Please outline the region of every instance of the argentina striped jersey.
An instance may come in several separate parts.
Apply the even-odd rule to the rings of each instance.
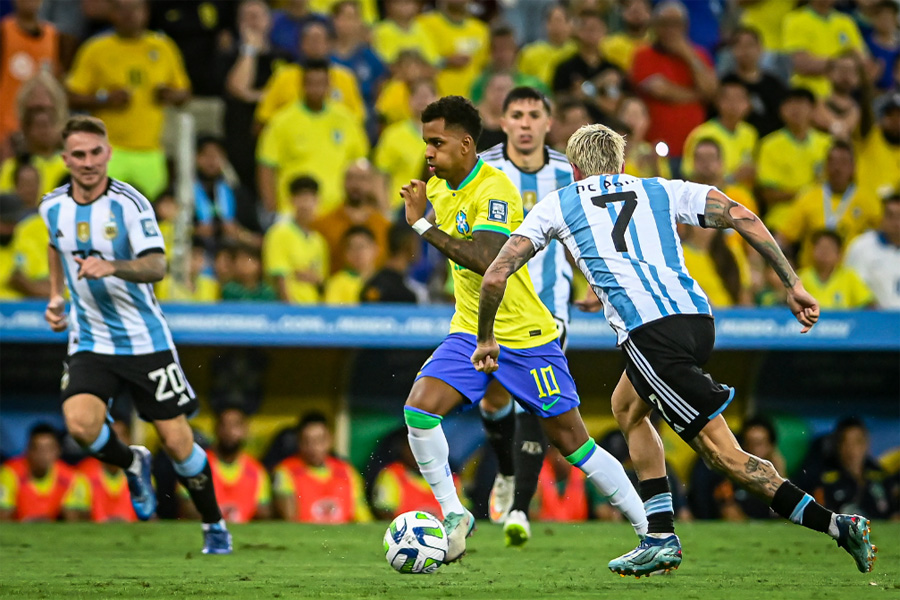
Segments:
[[[646,323],[675,314],[711,314],[710,304],[704,292],[687,272],[676,228],[677,222],[698,226],[705,211],[706,197],[712,187],[678,180],[636,178],[628,175],[600,175],[575,182],[543,199],[526,217],[514,234],[529,238],[537,251],[543,248],[553,239],[562,240],[603,304],[606,318],[617,334],[619,345],[628,339],[628,332]]]
[[[50,243],[59,253],[70,298],[69,329],[69,354],[82,351],[113,355],[138,355],[174,349],[171,334],[154,294],[151,284],[130,282],[114,276],[94,280],[78,279],[79,266],[74,259],[96,256],[105,260],[131,260],[150,252],[164,252],[164,245],[151,203],[130,185],[110,178],[106,191],[90,204],[77,204],[73,198],[68,184],[48,193],[42,201],[38,210],[49,231]]]
[[[505,173],[520,192],[523,199],[523,205],[526,216],[538,201],[554,191],[572,183],[573,179],[572,169],[565,155],[545,146],[544,153],[544,165],[540,170],[530,173],[520,170],[508,157],[505,144],[501,143],[485,151],[481,156],[485,162]],[[553,240],[545,249],[537,253],[528,263],[528,268],[534,287],[543,303],[556,318],[568,324],[569,318],[569,302],[571,294],[572,269],[567,259],[562,244]]]

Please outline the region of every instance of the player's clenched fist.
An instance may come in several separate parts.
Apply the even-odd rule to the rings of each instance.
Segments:
[[[75,256],[74,260],[80,266],[78,274],[78,279],[98,279],[115,274],[115,267],[109,262],[91,255],[86,260]]]
[[[409,184],[402,187],[400,194],[405,204],[406,219],[409,225],[412,225],[425,216],[427,206],[426,185],[423,181],[417,180],[412,180]]]
[[[492,340],[489,342],[478,342],[476,349],[471,357],[471,361],[477,370],[489,374],[495,372],[499,367],[497,359],[500,351],[500,347],[496,340]]]
[[[64,311],[65,307],[65,301],[63,297],[59,296],[54,296],[49,302],[45,312],[45,319],[49,324],[51,328],[54,332],[61,332],[67,329],[67,319]]]

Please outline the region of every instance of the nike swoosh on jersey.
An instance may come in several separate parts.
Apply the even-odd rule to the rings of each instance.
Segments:
[[[545,412],[546,411],[553,407],[560,399],[560,397],[557,397],[554,401],[548,404],[544,403],[542,403],[542,408]]]

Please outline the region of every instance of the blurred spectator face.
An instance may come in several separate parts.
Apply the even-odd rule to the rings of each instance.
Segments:
[[[900,145],[900,106],[892,106],[885,109],[879,123],[880,128],[884,136],[888,142],[894,145]],[[900,66],[900,59],[896,63]]]
[[[546,25],[547,35],[549,40],[558,44],[563,43],[571,37],[572,33],[572,23],[570,18],[564,7],[560,6],[554,6],[547,15]]]
[[[748,453],[770,461],[774,455],[775,447],[767,429],[761,426],[753,426],[743,433],[743,447]]]
[[[178,212],[178,208],[176,200],[173,195],[167,193],[160,196],[154,203],[154,208],[158,222],[170,222],[174,220]]]
[[[41,433],[32,437],[29,441],[25,456],[32,475],[39,478],[45,476],[60,456],[60,445],[58,440],[55,435],[48,433]]]
[[[780,111],[782,119],[789,128],[796,129],[805,130],[809,128],[813,110],[813,106],[808,100],[800,98],[792,98],[785,101],[781,106]]]
[[[234,277],[238,282],[247,287],[253,287],[259,284],[261,280],[262,267],[259,257],[254,253],[245,248],[240,248],[235,252],[234,263]]]
[[[33,209],[38,206],[40,199],[41,182],[38,170],[32,164],[26,164],[21,166],[16,170],[15,187],[15,191],[27,209]]]
[[[869,442],[867,433],[863,428],[855,426],[849,426],[841,434],[838,440],[837,452],[839,461],[844,469],[854,472],[861,470],[865,462],[869,449]]]
[[[812,257],[813,265],[817,270],[824,271],[831,271],[839,265],[841,258],[841,249],[834,239],[829,236],[822,236],[814,244]]]
[[[653,30],[658,41],[664,48],[671,48],[686,41],[687,23],[685,16],[677,6],[671,4],[662,8],[657,14],[653,23]]]
[[[203,145],[198,151],[196,157],[196,162],[197,170],[202,178],[210,180],[217,179],[222,176],[224,161],[224,153],[221,147],[216,143],[209,142]]]
[[[298,18],[304,16],[308,13],[308,0],[288,0],[284,4],[284,9],[286,13]]]
[[[116,0],[114,8],[111,12],[112,22],[118,34],[128,37],[134,36],[146,29],[149,16],[148,9],[145,0]]]
[[[449,12],[462,12],[467,11],[468,4],[469,0],[443,0],[436,3],[443,7]]]
[[[829,73],[829,79],[835,92],[842,95],[848,95],[857,90],[860,84],[860,78],[858,66],[856,60],[851,56],[843,56],[834,60],[832,67]]]
[[[374,270],[378,254],[378,247],[374,240],[367,235],[360,233],[348,236],[345,242],[345,262],[348,267],[355,272],[365,274],[370,273]]]
[[[367,161],[362,160],[356,162],[349,167],[345,175],[345,203],[352,207],[357,207],[362,206],[369,202],[373,197],[371,188],[374,175],[373,170]]]
[[[548,133],[551,125],[551,118],[544,105],[540,100],[532,99],[522,99],[509,104],[501,120],[501,127],[506,134],[509,143],[519,152],[523,154],[530,154],[543,148]]]
[[[576,105],[567,108],[559,113],[559,117],[553,121],[551,128],[552,136],[555,144],[561,146],[565,146],[571,135],[581,127],[591,123],[590,117],[586,107],[580,105]]]
[[[812,8],[816,10],[821,11],[831,10],[835,4],[836,0],[810,0],[809,4]]]
[[[747,91],[743,86],[732,83],[721,87],[718,93],[716,105],[721,118],[725,121],[730,123],[742,121],[749,113],[751,108],[749,98]]]
[[[230,248],[224,247],[219,249],[216,253],[213,266],[216,277],[220,284],[224,284],[234,279],[234,256],[233,252]]]
[[[900,13],[900,8],[894,3],[889,4],[883,3],[878,6],[871,24],[875,32],[886,37],[892,35],[897,30],[898,24],[898,13]],[[900,61],[895,61],[895,65],[900,63]]]
[[[247,0],[240,5],[238,13],[238,31],[246,30],[268,34],[271,28],[271,15],[267,4],[260,0]]]
[[[418,80],[431,78],[431,67],[418,52],[403,51],[399,56],[394,65],[395,76],[400,80],[410,84]]]
[[[622,89],[625,83],[625,76],[618,68],[606,68],[592,80],[597,90],[596,102],[602,111],[607,114],[614,114],[618,111],[618,107],[622,97]]]
[[[14,4],[15,8],[15,13],[22,18],[30,20],[36,17],[42,3],[42,0],[15,0]]]
[[[511,33],[503,33],[496,36],[491,39],[491,63],[494,69],[500,71],[511,71],[515,69],[516,59],[518,52],[518,47],[516,43],[515,38]]]
[[[845,148],[835,147],[830,150],[827,156],[826,163],[826,177],[829,184],[833,189],[843,191],[849,186],[853,179],[854,175],[855,166],[853,154]]]
[[[205,268],[206,262],[206,258],[205,249],[201,246],[192,246],[191,253],[190,270],[192,279],[196,279],[201,274]]]
[[[579,17],[576,22],[575,37],[582,46],[586,48],[597,48],[601,41],[605,32],[605,25],[601,19],[596,14],[587,14]]]
[[[493,75],[490,79],[485,89],[485,93],[483,102],[487,110],[494,115],[501,114],[504,100],[509,93],[516,86],[511,75],[503,73]]]
[[[304,100],[307,106],[313,110],[320,110],[324,105],[329,93],[330,85],[330,77],[328,71],[317,69],[312,70],[304,70],[303,75],[303,86]]]
[[[298,449],[301,459],[309,465],[316,467],[323,465],[331,450],[332,444],[331,435],[324,423],[310,423],[300,432],[299,437]]]
[[[244,445],[248,436],[248,430],[247,419],[242,411],[235,409],[225,409],[219,416],[217,423],[215,432],[219,451],[227,455],[232,455],[238,452]]]
[[[641,31],[648,27],[651,19],[651,9],[648,0],[626,0],[622,12],[622,17],[626,30],[635,31]]]
[[[427,106],[437,100],[437,95],[433,84],[427,80],[421,80],[411,86],[410,104],[410,109],[414,116],[420,116]]]
[[[334,17],[332,22],[334,27],[336,37],[343,40],[350,39],[362,39],[363,35],[363,23],[360,14],[359,6],[354,3],[346,3],[341,6],[340,10]]]
[[[300,45],[301,54],[305,59],[328,60],[331,54],[331,42],[329,38],[329,33],[325,25],[319,22],[313,22],[306,25],[303,30]]]
[[[649,116],[646,106],[638,97],[630,97],[623,100],[618,113],[618,118],[628,127],[631,132],[627,139],[632,140],[644,140],[648,128],[650,123]]]
[[[882,220],[881,231],[892,240],[900,239],[900,199],[889,201],[884,203],[884,208]]]
[[[757,67],[762,54],[762,49],[761,44],[757,37],[747,32],[742,32],[736,35],[731,48],[735,60],[739,67],[744,70],[751,70]]]
[[[720,150],[716,145],[706,142],[702,142],[697,144],[694,151],[694,176],[698,181],[708,185],[720,181],[723,171],[723,165]]]
[[[303,191],[292,196],[292,201],[295,221],[302,226],[307,226],[313,222],[319,202],[319,197],[317,193],[310,190],[308,191]]]
[[[385,5],[386,14],[388,18],[404,22],[411,19],[417,15],[419,11],[419,4],[418,0],[386,0]]]
[[[31,111],[26,118],[26,123],[23,124],[23,132],[27,141],[29,146],[39,152],[48,152],[58,148],[61,141],[59,129],[54,124],[53,113],[45,110],[40,110],[36,111]]]

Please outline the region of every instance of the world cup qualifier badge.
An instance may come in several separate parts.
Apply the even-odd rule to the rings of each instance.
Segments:
[[[487,220],[497,222],[504,223],[508,223],[508,203],[504,201],[492,199],[489,203]]]
[[[461,209],[456,216],[456,227],[458,232],[463,235],[468,235],[470,231],[466,213]]]

